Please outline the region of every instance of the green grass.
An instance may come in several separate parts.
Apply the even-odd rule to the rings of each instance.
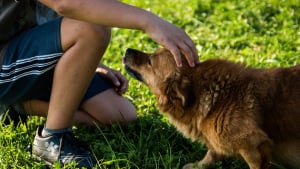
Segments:
[[[246,0],[242,1],[234,0],[148,0],[144,1],[136,0],[123,0],[125,2],[151,11],[182,28],[189,34],[195,43],[202,61],[211,58],[222,58],[241,62],[254,67],[287,67],[300,63],[300,0]],[[130,81],[129,91],[124,95],[137,107],[139,119],[134,123],[127,126],[113,125],[112,127],[98,128],[79,127],[74,129],[76,134],[90,145],[99,162],[97,168],[122,169],[179,169],[183,164],[201,159],[206,151],[205,146],[191,141],[182,137],[168,121],[165,117],[159,114],[154,97],[147,88],[127,75],[120,60],[126,48],[134,48],[148,52],[152,52],[158,47],[144,32],[114,28],[111,43],[102,61],[106,64],[124,73]],[[46,168],[42,162],[34,162],[30,155],[30,146],[33,140],[36,127],[44,122],[44,118],[31,117],[26,125],[21,125],[15,128],[11,125],[7,126],[0,124],[0,168],[11,168],[32,169]],[[236,159],[232,159],[217,163],[217,169],[240,169],[247,168],[244,162]]]

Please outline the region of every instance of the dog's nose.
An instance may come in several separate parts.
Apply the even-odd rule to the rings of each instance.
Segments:
[[[127,50],[126,48],[125,54],[122,59],[122,61],[125,65],[126,61],[126,57],[130,56],[130,54],[131,56],[134,51],[134,49],[128,48]]]
[[[125,53],[125,56],[128,56],[134,53],[135,50],[130,48],[128,48]]]

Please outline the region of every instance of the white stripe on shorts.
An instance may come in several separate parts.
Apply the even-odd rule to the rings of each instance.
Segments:
[[[11,64],[7,65],[2,65],[2,72],[4,71],[5,73],[0,73],[0,84],[6,83],[10,82],[15,81],[23,77],[33,75],[40,75],[52,69],[56,64],[59,58],[61,57],[62,53],[55,53],[53,54],[36,56],[24,59],[17,60],[17,61]],[[38,63],[40,62],[45,62],[43,63]]]

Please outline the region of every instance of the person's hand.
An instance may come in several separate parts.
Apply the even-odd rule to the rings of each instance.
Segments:
[[[128,81],[120,72],[109,68],[101,64],[100,64],[96,70],[96,72],[100,74],[102,76],[112,81],[112,82],[115,86],[116,92],[120,94],[120,95],[126,92],[128,88]]]
[[[176,62],[177,66],[181,67],[182,63],[182,56],[183,54],[185,58],[188,62],[191,67],[195,66],[194,65],[199,63],[199,60],[197,51],[193,42],[187,34],[181,29],[171,24],[166,21],[156,18],[155,17],[151,23],[150,21],[145,30],[148,35],[155,41],[160,44],[164,47],[168,49],[173,55]]]

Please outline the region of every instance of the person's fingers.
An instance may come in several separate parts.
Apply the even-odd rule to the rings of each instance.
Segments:
[[[126,92],[128,88],[128,81],[126,77],[121,74],[121,72],[115,70],[109,69],[108,68],[104,69],[99,67],[96,71],[97,72],[102,76],[108,79],[114,84],[116,92],[119,92],[117,93],[122,94]]]
[[[170,51],[174,58],[177,66],[180,67],[182,67],[182,58],[181,53],[178,47],[174,46],[170,46],[172,47],[168,47],[166,48]]]
[[[121,81],[120,83],[119,79],[114,76],[110,76],[112,77],[110,78],[115,86],[120,87],[121,85]]]
[[[173,37],[173,39],[170,39],[169,44],[169,49],[170,51],[173,55],[176,62],[178,66],[180,66],[182,62],[182,57],[183,57],[187,60],[188,64],[192,67],[194,67],[197,62],[198,65],[199,61],[198,54],[195,46],[193,42],[189,37],[182,29],[178,29],[178,36]]]
[[[176,63],[178,67],[181,67],[182,65],[182,57],[184,57],[187,61],[190,66],[193,67],[200,62],[199,61],[197,54],[198,55],[196,51],[193,46],[191,47],[186,44],[181,42],[182,43],[178,43],[175,47],[175,45],[170,45],[169,48],[167,48],[172,54],[174,57]]]
[[[181,52],[184,56],[185,58],[188,62],[191,67],[194,67],[195,65],[195,60],[193,51],[190,47],[185,44],[182,45],[178,48],[180,48],[182,52]]]
[[[110,79],[110,80],[115,86],[119,87],[121,84],[121,82],[120,82],[118,77],[111,71],[109,71],[104,69],[101,69],[97,70],[98,74],[99,72],[101,76],[102,74],[105,78]]]
[[[193,59],[196,64],[199,64],[200,63],[199,58],[199,56],[196,48],[193,41],[192,41],[189,37],[186,43],[186,44],[191,51],[191,55],[190,55]]]
[[[149,36],[155,41],[160,44],[171,52],[174,57],[176,63],[178,67],[182,67],[182,57],[183,57],[187,60],[188,64],[192,67],[196,64],[194,63],[199,63],[198,53],[194,44],[190,37],[188,36],[184,30],[177,27],[167,22],[160,20],[159,24],[154,24],[146,31]],[[165,29],[160,29],[163,27]]]
[[[119,86],[119,91],[117,91],[121,94],[126,92],[128,88],[128,81],[120,72],[116,72],[116,76],[117,76],[121,84],[121,86]]]
[[[181,29],[182,35],[184,35],[185,38],[182,38],[182,42],[179,47],[187,60],[190,66],[192,66],[196,64],[194,63],[199,63],[198,53],[195,46],[193,41],[192,40],[187,34],[184,30]]]

